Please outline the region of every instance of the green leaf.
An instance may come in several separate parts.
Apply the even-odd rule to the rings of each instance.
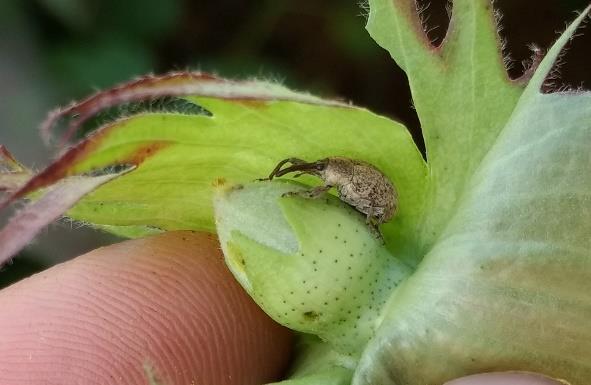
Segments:
[[[504,67],[490,0],[454,0],[449,30],[442,46],[437,48],[431,46],[426,37],[413,1],[403,0],[370,0],[370,12],[367,28],[373,38],[388,51],[407,74],[426,145],[429,170],[428,206],[424,211],[424,217],[421,229],[421,249],[426,252],[431,246],[455,211],[466,184],[506,124],[523,89],[522,83],[510,81]]]
[[[32,240],[37,234],[41,230],[50,223],[60,218],[62,214],[83,197],[100,186],[130,170],[129,168],[120,172],[92,177],[73,177],[63,180],[49,188],[33,202],[18,212],[10,219],[9,223],[0,230],[0,243],[2,247],[0,251],[0,265],[5,263]]]
[[[219,178],[235,182],[245,182],[267,176],[279,160],[292,156],[314,160],[337,154],[371,162],[392,178],[399,191],[401,208],[395,222],[384,226],[383,231],[389,247],[410,259],[416,258],[417,251],[413,249],[418,213],[422,208],[423,184],[415,181],[425,179],[426,172],[425,165],[410,136],[403,126],[359,108],[322,106],[286,101],[269,101],[247,102],[192,97],[188,99],[207,109],[213,116],[150,113],[140,114],[117,122],[92,136],[92,152],[82,155],[68,165],[68,172],[81,173],[149,155],[133,173],[108,184],[80,202],[68,215],[74,218],[101,225],[130,226],[151,226],[166,230],[186,229],[214,231],[212,207],[212,186]]]
[[[551,49],[518,101],[503,130],[468,182],[450,222],[418,269],[394,296],[387,311],[388,317],[366,351],[355,376],[354,384],[438,384],[459,376],[486,371],[519,370],[535,371],[576,384],[586,384],[591,375],[591,330],[588,326],[591,318],[591,176],[589,169],[591,163],[591,92],[577,92],[542,94],[540,88],[559,52],[587,13],[580,16]],[[453,163],[455,155],[447,155]]]
[[[305,334],[301,334],[298,339],[295,351],[297,357],[288,375],[289,379],[273,384],[274,385],[347,385],[351,383],[353,372],[350,358],[346,357],[334,352],[329,344],[324,343],[317,338],[313,336]]]
[[[4,146],[0,144],[0,192],[5,191],[13,191],[17,189],[29,179],[31,178],[32,172],[18,162],[10,152]]]

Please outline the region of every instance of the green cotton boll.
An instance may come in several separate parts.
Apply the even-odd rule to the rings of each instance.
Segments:
[[[304,190],[305,186],[276,181],[271,182],[257,182],[242,186],[218,188],[214,204],[217,229],[226,261],[236,278],[260,306],[276,321],[294,330],[316,335],[333,346],[336,351],[351,356],[358,356],[377,328],[383,308],[395,287],[410,273],[408,268],[388,253],[382,242],[366,224],[364,216],[337,198],[329,194],[315,200],[296,196],[281,196],[287,192]]]

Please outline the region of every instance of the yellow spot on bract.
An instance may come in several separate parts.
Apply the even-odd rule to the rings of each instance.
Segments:
[[[227,182],[227,180],[225,178],[221,177],[217,178],[212,182],[212,187],[223,187]]]

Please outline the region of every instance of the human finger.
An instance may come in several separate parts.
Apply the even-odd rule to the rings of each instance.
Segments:
[[[216,238],[209,234],[189,232],[168,232],[160,235],[125,242],[98,249],[22,281],[0,292],[0,383],[8,385],[63,384],[147,384],[146,367],[164,385],[187,384],[258,384],[277,379],[288,361],[291,347],[291,333],[267,317],[235,281],[225,266]]]

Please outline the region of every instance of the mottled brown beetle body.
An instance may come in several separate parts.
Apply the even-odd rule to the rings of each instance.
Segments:
[[[293,172],[299,172],[295,177],[305,174],[309,174],[317,176],[323,180],[325,185],[301,192],[295,192],[291,195],[299,195],[311,198],[318,197],[333,187],[337,189],[340,199],[352,206],[362,213],[366,214],[367,222],[375,227],[382,223],[389,221],[394,215],[397,208],[398,196],[395,188],[389,179],[379,170],[374,166],[368,163],[343,157],[330,157],[313,162],[307,162],[297,158],[289,158],[280,162],[269,176],[268,180]],[[291,166],[281,169],[286,163],[291,163]]]

